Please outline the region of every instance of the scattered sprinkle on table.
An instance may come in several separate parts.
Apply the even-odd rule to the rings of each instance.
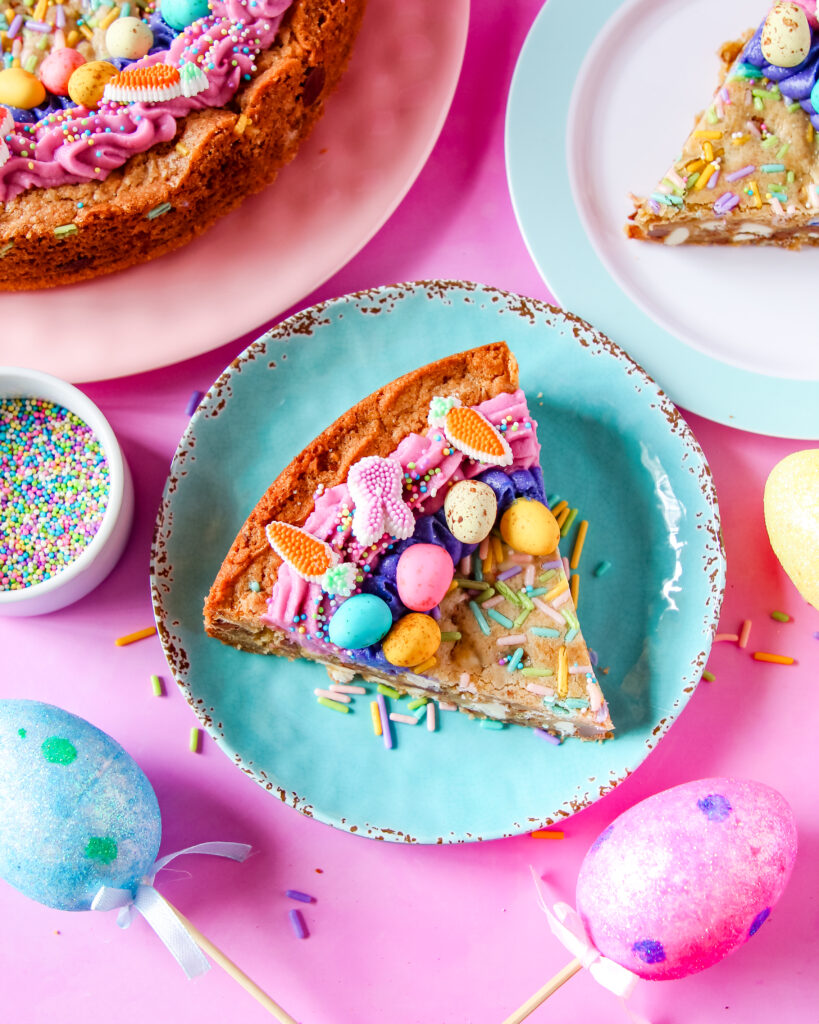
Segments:
[[[64,407],[36,398],[5,398],[0,401],[0,591],[20,590],[49,579],[74,561],[88,545],[96,534],[104,516],[109,494],[109,468],[100,444],[90,427]]]
[[[715,676],[708,670],[704,670],[702,673],[702,679],[708,682],[712,682],[715,680]]]
[[[186,415],[192,416],[205,395],[200,391],[194,389],[189,399],[186,409]]]
[[[152,626],[118,638],[114,641],[116,646],[124,646],[141,640],[147,638],[156,634],[156,627]]]
[[[285,894],[288,898],[306,903],[312,903],[317,902],[313,896],[297,890],[288,889]]]
[[[738,642],[739,638],[739,634],[719,633],[714,636],[714,642]]]
[[[791,617],[786,613],[779,611],[774,610],[770,614],[771,619],[781,622],[785,623],[791,621]]]
[[[597,566],[594,571],[594,577],[600,577],[609,571],[611,567],[611,563],[605,560],[600,562]]]
[[[539,839],[562,840],[565,836],[564,831],[560,830],[545,830],[541,829],[534,831],[530,834],[532,838]]]
[[[738,646],[744,649],[747,645],[750,635],[752,624],[752,620],[744,620],[739,635]]]
[[[150,677],[151,681],[153,694],[157,697],[161,697],[165,695],[162,679],[157,675],[153,675]]]
[[[299,939],[304,939],[308,937],[309,933],[305,922],[301,912],[297,909],[291,909],[288,914],[294,933]]]
[[[195,753],[200,753],[200,730],[196,727],[192,727],[190,731],[189,748],[190,752]]]
[[[754,652],[752,656],[754,660],[765,662],[787,665],[795,664],[795,659],[791,657],[765,652]]]

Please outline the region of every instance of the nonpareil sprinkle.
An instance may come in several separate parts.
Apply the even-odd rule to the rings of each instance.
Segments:
[[[109,468],[99,441],[85,422],[62,406],[36,398],[5,398],[0,401],[0,591],[20,590],[49,579],[76,559],[96,535],[104,516],[109,494]]]

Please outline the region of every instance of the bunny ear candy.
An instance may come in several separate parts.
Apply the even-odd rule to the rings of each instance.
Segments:
[[[282,1023],[295,1024],[294,1020],[161,896],[153,887],[153,878],[168,861],[181,854],[198,853],[244,860],[250,848],[236,843],[204,843],[156,860],[161,834],[161,817],[156,797],[147,778],[127,752],[108,735],[81,718],[54,706],[27,700],[0,700],[0,876],[28,897],[54,909],[76,911],[119,909],[119,924],[126,928],[135,909],[147,920],[191,978],[210,966],[200,950],[204,950]]]
[[[797,855],[797,832],[792,810],[776,790],[757,782],[714,777],[687,783],[654,795],[624,812],[594,840],[581,865],[577,886],[577,912],[559,903],[556,917],[546,908],[554,934],[569,936],[564,942],[577,958],[559,977],[562,983],[583,966],[619,995],[626,995],[636,977],[662,981],[688,976],[713,965],[757,934],[784,890]],[[520,1022],[557,987],[554,979],[504,1024]]]

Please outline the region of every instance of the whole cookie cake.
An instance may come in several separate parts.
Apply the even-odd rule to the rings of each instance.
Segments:
[[[319,694],[319,700],[342,701],[345,686],[355,674],[419,699],[445,702],[473,716],[542,728],[555,735],[603,740],[614,728],[583,636],[569,579],[570,568],[559,552],[560,526],[545,497],[536,424],[519,385],[516,359],[502,341],[442,359],[395,380],[359,402],[307,446],[273,482],[239,532],[210,591],[204,610],[206,632],[226,643],[256,653],[308,658],[325,665],[338,689]]]
[[[35,289],[74,282],[131,266],[182,246],[251,194],[272,183],[281,167],[291,160],[323,111],[324,102],[346,68],[366,0],[70,0],[13,0],[0,15],[3,64],[0,73],[0,290]]]
[[[767,244],[790,248],[819,244],[819,24],[816,14],[816,0],[774,3],[758,30],[722,47],[723,75],[713,99],[697,120],[681,151],[649,196],[637,198],[625,232],[632,238],[669,244]]]

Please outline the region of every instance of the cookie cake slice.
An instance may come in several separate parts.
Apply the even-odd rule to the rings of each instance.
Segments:
[[[815,0],[775,3],[764,21],[750,38],[722,46],[723,76],[712,101],[698,119],[681,152],[648,198],[635,198],[635,208],[625,229],[630,238],[670,244],[766,244],[789,248],[819,244],[819,143],[815,129],[819,128],[819,35]]]
[[[517,362],[501,341],[448,357],[397,379],[360,401],[315,439],[278,476],[252,511],[226,556],[204,606],[205,629],[211,636],[246,651],[311,659],[325,665],[334,681],[346,682],[356,674],[413,696],[447,702],[472,715],[546,729],[561,736],[607,738],[614,729],[582,634],[559,546],[560,527],[546,503],[536,426],[518,383]]]

